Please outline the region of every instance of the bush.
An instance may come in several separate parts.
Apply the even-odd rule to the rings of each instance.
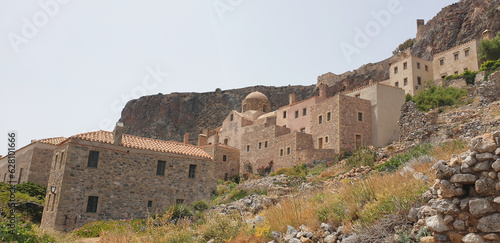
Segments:
[[[415,147],[408,152],[403,154],[399,154],[395,156],[388,161],[375,167],[378,171],[393,171],[397,170],[400,166],[407,163],[410,159],[422,156],[423,155],[428,155],[432,147],[430,145],[426,144],[427,145],[420,145]]]
[[[483,40],[480,42],[479,51],[479,57],[481,61],[485,61],[494,60],[500,59],[500,32],[498,32],[495,38],[488,40]]]
[[[7,223],[8,219],[2,219],[0,223],[0,242],[32,242],[36,243],[41,242],[39,243],[46,242],[54,242],[53,238],[46,234],[37,234],[36,230],[34,225],[30,223],[26,223],[19,221],[16,222],[13,229],[10,227],[11,225]]]
[[[132,220],[126,219],[117,220],[105,221],[104,220],[92,222],[85,225],[78,229],[74,229],[71,233],[77,236],[85,238],[92,238],[99,237],[113,230],[118,230],[121,228],[130,229],[136,232],[141,230],[144,225],[145,227],[145,220],[137,219]]]
[[[463,101],[467,94],[466,90],[450,87],[445,88],[441,87],[431,86],[430,88],[423,90],[417,95],[413,99],[417,105],[417,108],[422,111],[426,112],[431,109],[436,108],[442,106],[451,106],[457,104],[462,101]]]
[[[208,209],[208,203],[204,201],[198,201],[194,202],[192,206],[194,210],[202,212],[203,211],[207,209]]]
[[[353,154],[346,159],[346,165],[351,168],[355,167],[364,166],[368,166],[373,167],[374,164],[376,160],[376,153],[368,148],[365,147],[357,150],[353,152]]]
[[[299,166],[295,166],[287,168],[281,168],[274,172],[269,175],[271,176],[275,176],[279,175],[284,174],[290,177],[295,178],[300,178],[305,179],[307,175],[307,166],[304,162],[303,164]]]
[[[318,175],[320,174],[327,169],[327,164],[325,163],[320,163],[318,164],[311,169],[309,170],[309,174],[312,175]]]
[[[462,78],[465,79],[466,83],[469,85],[470,85],[474,84],[475,78],[477,74],[478,73],[473,71],[467,70],[466,70],[461,74],[460,75],[456,74],[445,77],[444,81],[449,81],[449,80]]]
[[[414,37],[413,39],[409,39],[405,41],[405,42],[401,44],[393,51],[393,55],[395,55],[407,49],[412,47],[414,45],[415,41]]]
[[[217,242],[229,242],[227,240],[237,236],[240,230],[244,225],[243,221],[235,216],[231,215],[225,216],[218,214],[213,214],[208,217],[209,219],[206,225],[207,228],[203,234],[203,238],[206,242],[213,239]]]
[[[413,101],[411,100],[413,99],[411,93],[410,95],[409,93],[405,95],[405,102]]]
[[[166,215],[169,214],[171,214],[171,219],[175,220],[184,218],[189,217],[193,215],[191,211],[186,205],[181,204],[177,204],[173,206],[172,206],[167,210]]]

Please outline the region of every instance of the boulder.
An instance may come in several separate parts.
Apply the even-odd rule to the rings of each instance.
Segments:
[[[495,161],[491,166],[495,171],[495,172],[499,172],[500,170],[500,159],[499,159]]]
[[[482,243],[484,242],[483,238],[479,235],[472,233],[470,233],[468,234],[462,238],[462,241],[465,243]]]
[[[440,215],[435,215],[426,219],[426,226],[433,231],[441,233],[441,232],[445,232],[450,230],[450,228],[445,224],[442,216]]]
[[[500,242],[500,236],[497,234],[492,233],[490,234],[484,235],[483,238],[490,241],[496,242]]]
[[[486,161],[478,163],[473,167],[473,171],[476,172],[488,171],[491,167],[490,168],[490,163],[489,161]]]
[[[446,161],[440,160],[435,164],[431,167],[435,170],[436,178],[440,179],[447,178],[451,177],[453,174],[452,168],[446,164]]]
[[[450,182],[454,183],[469,184],[474,184],[477,179],[477,178],[475,175],[471,174],[456,174],[451,177]]]
[[[472,151],[476,151],[480,153],[487,153],[485,152],[491,153],[495,151],[497,146],[492,134],[485,134],[480,136],[479,136],[472,139],[471,140],[468,145],[469,145],[469,149]]]
[[[493,154],[491,153],[480,153],[476,155],[476,159],[480,162],[489,160],[493,159]]]
[[[436,242],[433,236],[425,236],[427,237],[422,237],[421,239],[421,243],[434,243]]]
[[[486,215],[486,214],[494,212],[495,210],[487,199],[481,198],[477,198],[475,199],[471,199],[469,202],[469,210],[472,215],[476,217],[480,217]]]
[[[496,233],[500,232],[500,214],[498,213],[492,215],[486,216],[480,219],[478,223],[477,229],[483,232],[490,233]]]
[[[324,243],[335,243],[337,241],[337,237],[333,235],[329,235],[324,238]]]

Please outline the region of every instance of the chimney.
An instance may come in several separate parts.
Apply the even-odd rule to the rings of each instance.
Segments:
[[[373,85],[374,82],[373,79],[369,79],[369,85]]]
[[[184,144],[189,144],[189,133],[185,133],[184,136]]]
[[[114,145],[117,145],[121,146],[122,144],[122,138],[123,134],[124,126],[122,122],[117,122],[115,128],[113,132],[114,134]]]
[[[482,39],[485,40],[489,40],[491,37],[491,31],[489,30],[485,30],[482,34]]]
[[[198,137],[198,146],[205,146],[207,143],[207,136],[204,134],[199,134]]]
[[[217,131],[214,136],[214,143],[215,145],[219,144],[219,135]]]
[[[425,24],[424,20],[422,19],[417,19],[417,28],[416,41],[417,41],[421,38],[422,34],[422,28]]]
[[[290,93],[289,96],[289,103],[291,106],[294,102],[295,104],[295,100],[296,96],[295,93]]]
[[[325,84],[320,84],[319,87],[319,97],[322,98],[326,98],[327,92],[326,87],[327,89],[327,85]]]

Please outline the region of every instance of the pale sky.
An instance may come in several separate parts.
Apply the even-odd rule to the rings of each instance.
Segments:
[[[398,45],[416,34],[416,19],[421,18],[427,22],[443,8],[457,0],[354,0],[350,1],[326,0],[138,0],[104,1],[100,0],[0,0],[0,106],[2,113],[0,120],[0,154],[5,156],[7,149],[7,132],[13,130],[18,132],[19,139],[18,148],[27,144],[33,139],[67,136],[100,129],[111,130],[120,117],[120,113],[127,101],[145,95],[178,92],[210,92],[217,88],[231,89],[257,85],[276,86],[316,84],[317,76],[329,72],[338,74],[355,69],[364,64],[387,59]]]

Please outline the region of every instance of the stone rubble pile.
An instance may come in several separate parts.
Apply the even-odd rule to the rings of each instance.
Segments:
[[[277,186],[289,187],[290,181],[287,175],[281,174],[282,175],[272,176],[267,176],[260,179],[248,180],[238,186],[238,188],[245,190],[266,189]]]
[[[436,182],[423,196],[427,204],[419,208],[412,208],[408,216],[409,220],[415,222],[414,233],[421,227],[426,227],[434,233],[434,242],[500,242],[500,131],[492,134],[487,134],[473,138],[469,143],[469,151],[460,156],[453,155],[450,161],[438,161],[433,167],[436,174]]]
[[[480,98],[480,104],[488,104],[494,101],[499,100],[500,100],[500,72],[496,72],[491,74],[490,74],[487,81],[481,82],[476,82],[475,85]]]
[[[245,197],[239,200],[226,204],[222,204],[212,208],[218,212],[224,214],[229,214],[234,211],[239,212],[246,216],[258,214],[260,212],[265,208],[278,203],[280,199],[265,196],[261,195],[254,194]]]
[[[298,230],[288,224],[286,233],[282,233],[278,231],[273,231],[272,233],[273,241],[270,242],[277,243],[281,242],[290,243],[302,243],[319,242],[330,243],[341,242],[345,236],[342,233],[343,228],[342,226],[336,229],[332,228],[329,224],[322,223],[318,232],[314,233],[304,225],[301,225]]]
[[[398,121],[400,128],[400,141],[424,141],[428,139],[434,133],[438,130],[437,120],[438,114],[432,111],[427,113],[424,113],[419,110],[414,102],[410,101],[403,104],[399,121]]]

